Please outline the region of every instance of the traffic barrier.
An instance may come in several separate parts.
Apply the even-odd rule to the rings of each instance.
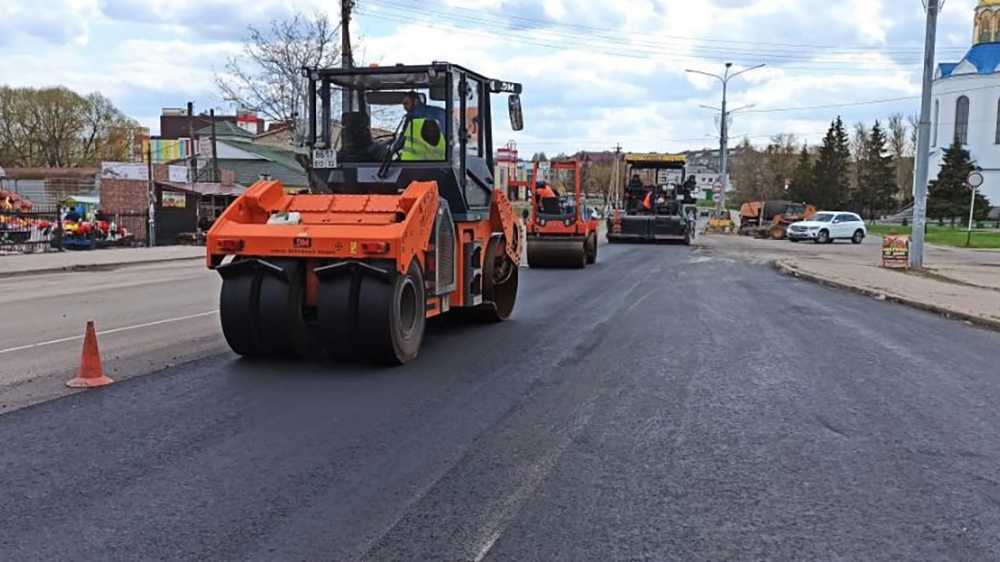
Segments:
[[[79,375],[66,383],[69,388],[91,388],[105,386],[115,382],[103,374],[94,321],[88,321],[85,336],[81,361]]]

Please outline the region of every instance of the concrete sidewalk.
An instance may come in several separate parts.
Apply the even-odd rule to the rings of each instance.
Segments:
[[[925,261],[928,269],[920,272],[880,268],[881,238],[873,237],[860,246],[849,244],[821,245],[760,240],[734,236],[701,236],[700,245],[706,248],[774,262],[779,270],[808,280],[897,302],[1000,330],[1000,251],[969,250],[928,245]]]
[[[0,256],[0,278],[7,277],[118,267],[185,260],[205,259],[205,248],[197,246],[168,246],[152,248],[129,248],[82,251],[70,251],[8,256]]]

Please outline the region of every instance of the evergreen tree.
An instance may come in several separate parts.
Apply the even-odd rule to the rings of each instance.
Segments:
[[[967,183],[968,175],[976,169],[969,152],[957,141],[944,152],[943,163],[937,178],[928,185],[928,216],[939,221],[950,219],[953,227],[957,218],[967,216],[971,199],[971,189]],[[976,202],[976,220],[982,220],[988,214],[990,206],[989,201],[981,193],[977,193]]]
[[[809,154],[807,145],[803,145],[795,168],[793,174],[793,181],[789,189],[788,196],[792,201],[801,202],[811,201],[814,199],[813,176],[813,165]]]
[[[893,208],[895,195],[897,191],[896,174],[892,157],[887,148],[887,137],[880,123],[876,121],[869,134],[867,152],[863,157],[865,161],[859,184],[859,190],[863,205],[859,209],[873,220],[881,214]]]
[[[812,200],[806,201],[822,209],[837,209],[847,202],[849,181],[850,149],[848,136],[842,120],[839,116],[832,124],[822,143],[819,153],[819,158],[813,170],[814,193]]]

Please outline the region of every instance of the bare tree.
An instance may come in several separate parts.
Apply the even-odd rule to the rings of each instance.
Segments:
[[[584,186],[588,194],[600,194],[606,205],[610,198],[613,186],[613,181],[614,169],[613,164],[595,164],[585,167],[583,176]]]
[[[854,125],[849,145],[851,156],[851,171],[850,184],[848,185],[847,202],[854,204],[862,197],[861,193],[865,191],[863,179],[867,173],[869,164],[868,158],[871,136],[871,130],[866,124],[859,122]]]
[[[338,39],[339,25],[334,25],[324,13],[317,11],[310,20],[297,13],[291,20],[273,20],[267,32],[249,25],[249,37],[245,40],[242,55],[228,59],[224,73],[216,73],[216,83],[224,100],[259,112],[269,120],[292,123],[306,96],[306,80],[302,75],[302,67],[333,67],[339,64],[340,49]]]
[[[765,150],[765,165],[767,180],[764,194],[767,199],[776,199],[785,197],[784,191],[786,180],[792,178],[797,163],[799,144],[796,136],[792,134],[781,134],[773,136]]]
[[[50,88],[44,89],[0,87],[0,162],[9,166],[22,166],[69,167],[99,164],[102,160],[124,160],[128,158],[130,143],[139,127],[137,123],[123,115],[108,99],[97,93],[83,97],[65,88]]]
[[[736,148],[736,153],[733,160],[731,172],[737,187],[736,198],[738,202],[745,202],[766,199],[768,194],[767,183],[766,155],[753,145],[748,138],[744,138]]]
[[[907,199],[907,195],[911,190],[914,174],[913,167],[914,163],[911,148],[911,133],[915,130],[908,125],[904,116],[900,112],[889,116],[887,124],[890,153],[893,157],[898,200],[902,202]]]

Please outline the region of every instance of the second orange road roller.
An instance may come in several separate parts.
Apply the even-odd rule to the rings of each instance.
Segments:
[[[494,80],[454,64],[437,62],[427,65],[303,70],[307,91],[303,130],[311,188],[306,194],[288,193],[278,181],[261,181],[252,186],[225,211],[210,230],[207,240],[208,265],[223,276],[220,311],[224,337],[235,352],[247,358],[331,356],[338,359],[403,364],[418,357],[428,318],[464,308],[491,322],[509,318],[516,303],[523,226],[502,191],[493,189],[492,95],[506,94],[513,130],[523,129],[519,84]],[[341,107],[339,144],[334,142],[333,96]],[[394,132],[373,127],[373,115],[385,122],[397,122]]]
[[[597,261],[599,220],[595,212],[586,205],[581,186],[581,166],[577,160],[551,161],[544,171],[545,180],[541,179],[539,163],[535,164],[532,182],[531,207],[527,229],[527,257],[529,266],[533,268],[548,268],[559,267],[582,268]]]

